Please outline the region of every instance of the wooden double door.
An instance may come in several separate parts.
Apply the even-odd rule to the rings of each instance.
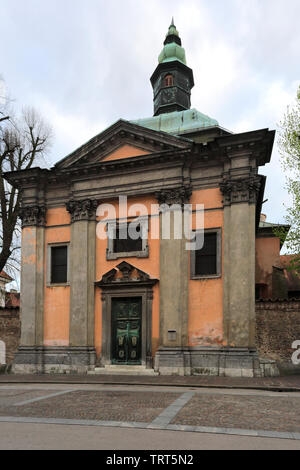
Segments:
[[[112,298],[111,311],[112,329],[111,327],[112,339],[111,343],[112,347],[112,364],[137,365],[141,364],[141,347],[142,325],[142,297],[120,297],[116,298]]]

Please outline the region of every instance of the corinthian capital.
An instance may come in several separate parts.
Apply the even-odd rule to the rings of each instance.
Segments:
[[[76,221],[85,220],[91,220],[95,217],[96,211],[98,204],[97,200],[84,199],[86,200],[71,200],[65,204],[68,211],[71,215],[71,221],[72,223]]]
[[[164,189],[155,193],[155,196],[160,204],[169,204],[167,205],[178,204],[183,205],[184,203],[188,203],[192,193],[192,189],[191,186],[183,186],[178,188]]]
[[[224,205],[230,205],[234,203],[246,202],[251,203],[256,203],[261,183],[261,178],[258,176],[248,176],[250,177],[235,179],[225,179],[220,185],[220,189],[224,197],[223,202]]]
[[[22,222],[22,228],[28,226],[44,226],[46,223],[46,207],[44,206],[35,205],[33,206],[25,206],[20,208],[19,213],[19,217],[21,218]]]

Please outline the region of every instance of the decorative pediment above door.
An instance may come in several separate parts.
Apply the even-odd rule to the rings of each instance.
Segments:
[[[129,355],[136,350],[131,358],[132,362],[138,360],[140,364],[144,365],[149,368],[152,368],[152,315],[153,287],[158,281],[158,279],[154,279],[148,274],[126,261],[122,261],[116,267],[105,273],[100,281],[95,282],[95,285],[101,288],[102,311],[102,343],[101,364],[104,365],[118,362],[122,362],[122,358]],[[128,347],[128,341],[135,336],[137,344],[129,343]],[[129,349],[126,351],[124,340]]]
[[[114,287],[124,287],[141,285],[146,286],[146,285],[151,286],[158,282],[158,279],[151,278],[150,275],[141,270],[136,267],[125,261],[123,261],[114,268],[109,271],[103,275],[101,280],[95,282],[95,285],[102,288],[109,287],[109,288]]]

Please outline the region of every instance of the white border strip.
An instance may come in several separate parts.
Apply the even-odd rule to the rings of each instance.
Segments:
[[[70,390],[66,390],[50,394],[35,398],[31,399],[16,403],[12,406],[21,406],[29,404],[40,401],[46,399],[61,395],[69,393],[74,391],[78,391],[75,389],[68,389]]]
[[[151,423],[151,425],[153,428],[157,426],[160,428],[160,426],[165,426],[169,424],[172,420],[178,413],[188,402],[195,394],[194,392],[185,392],[170,405],[161,412]]]

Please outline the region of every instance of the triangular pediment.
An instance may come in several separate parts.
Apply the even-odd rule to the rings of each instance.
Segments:
[[[191,144],[187,139],[170,135],[164,132],[156,131],[122,120],[120,120],[96,136],[69,155],[57,163],[55,167],[59,169],[96,163],[108,160],[113,160],[142,156],[169,150],[177,150],[189,148]]]
[[[150,277],[150,275],[131,264],[125,261],[123,261],[114,268],[105,273],[102,277],[100,281],[95,284],[101,287],[117,285],[119,286],[126,283],[136,284],[144,283],[154,285],[158,280]]]
[[[101,161],[110,161],[117,160],[125,158],[137,157],[142,155],[146,155],[152,152],[136,146],[128,144],[123,144],[125,145],[121,145],[116,149],[102,158]]]

